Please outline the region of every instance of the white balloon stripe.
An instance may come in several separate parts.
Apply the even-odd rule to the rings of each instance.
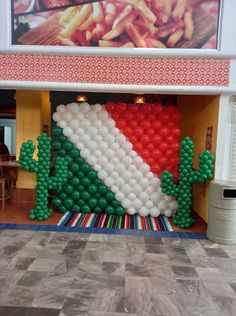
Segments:
[[[142,216],[147,216],[149,213],[155,217],[162,213],[168,216],[172,215],[177,206],[176,200],[161,193],[160,185],[160,181],[150,170],[150,168],[133,148],[133,146],[116,126],[115,122],[110,116],[105,107],[98,104],[91,106],[87,103],[83,103],[79,105],[76,103],[71,103],[66,106],[62,105],[57,107],[57,112],[53,114],[54,121],[63,129],[63,133],[80,151],[81,156],[97,171],[99,177],[115,194],[116,198],[128,212],[130,215],[138,212]]]

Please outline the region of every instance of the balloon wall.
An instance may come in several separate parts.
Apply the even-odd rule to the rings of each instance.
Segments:
[[[105,105],[82,103],[81,104],[73,103],[66,105],[59,105],[53,115],[53,119],[57,125],[53,130],[54,139],[53,148],[58,156],[66,158],[69,168],[68,180],[61,191],[53,201],[60,211],[87,212],[100,212],[104,211],[110,214],[122,214],[126,211],[130,214],[138,213],[142,216],[150,215],[156,217],[162,214],[170,217],[177,208],[177,203],[174,197],[168,196],[161,192],[159,175],[165,170],[169,170],[177,181],[178,177],[179,152],[180,148],[179,140],[180,130],[178,125],[180,116],[175,106],[163,106],[159,104],[129,105],[121,103],[115,104],[111,102]]]

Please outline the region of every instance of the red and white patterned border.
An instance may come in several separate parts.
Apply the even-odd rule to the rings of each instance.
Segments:
[[[230,59],[212,58],[162,58],[122,57],[100,56],[70,56],[48,55],[18,54],[0,54],[0,81],[7,81],[55,82],[74,83],[112,84],[123,85],[150,85],[173,86],[229,86]]]

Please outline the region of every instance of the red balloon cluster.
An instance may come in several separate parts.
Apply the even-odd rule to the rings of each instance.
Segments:
[[[178,170],[179,160],[180,142],[179,140],[181,132],[179,127],[180,115],[176,106],[164,106],[160,104],[148,104],[140,105],[108,102],[106,105],[106,109],[110,114],[112,118],[116,121],[116,125],[133,145],[133,149],[149,164],[152,172],[159,176],[162,171],[169,170],[174,176],[176,181],[178,178]]]

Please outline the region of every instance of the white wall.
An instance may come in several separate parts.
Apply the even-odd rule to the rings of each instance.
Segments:
[[[12,156],[16,154],[16,120],[14,119],[6,119],[0,118],[0,126],[9,127],[10,127],[12,131],[11,136],[12,137],[11,142],[12,145],[11,148],[8,148]]]

